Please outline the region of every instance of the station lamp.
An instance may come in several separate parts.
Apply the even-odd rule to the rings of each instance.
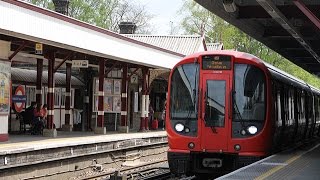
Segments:
[[[223,0],[223,3],[222,1],[225,11],[227,12],[231,12],[232,13],[236,11],[237,9],[237,7],[235,3],[234,4],[234,0]]]

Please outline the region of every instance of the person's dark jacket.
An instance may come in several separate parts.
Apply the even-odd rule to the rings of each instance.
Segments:
[[[28,107],[25,111],[23,115],[23,119],[25,124],[30,124],[33,120],[34,116],[34,112],[33,114],[35,108],[33,106],[29,106],[31,107]]]

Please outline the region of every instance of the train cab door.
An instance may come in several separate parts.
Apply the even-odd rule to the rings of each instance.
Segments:
[[[202,102],[201,106],[202,112],[200,125],[201,127],[201,147],[203,151],[216,151],[220,152],[224,151],[228,149],[229,134],[231,114],[229,106],[230,106],[230,89],[231,83],[229,74],[203,74],[203,85]]]

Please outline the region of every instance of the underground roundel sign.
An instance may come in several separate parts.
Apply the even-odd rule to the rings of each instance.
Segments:
[[[16,88],[14,95],[12,97],[12,102],[14,103],[14,107],[17,112],[21,112],[23,109],[25,105],[26,99],[25,90],[24,86],[20,85]]]

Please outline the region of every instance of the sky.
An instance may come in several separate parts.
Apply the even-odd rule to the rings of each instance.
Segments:
[[[182,7],[184,0],[136,0],[136,1],[141,3],[141,5],[145,6],[146,9],[148,13],[154,15],[154,17],[150,20],[152,25],[156,28],[154,34],[158,34],[163,35],[169,34],[171,25],[170,21],[171,22],[176,25],[177,25],[181,19],[182,18],[177,15],[177,11]]]

